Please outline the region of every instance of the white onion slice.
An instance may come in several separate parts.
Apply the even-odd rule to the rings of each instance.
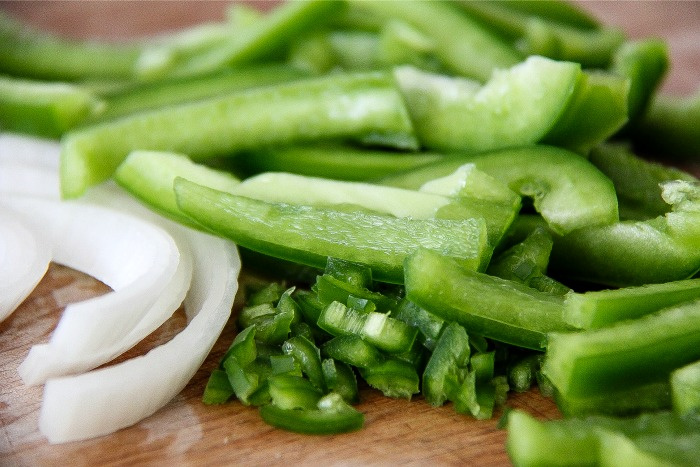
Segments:
[[[61,202],[29,197],[8,197],[0,200],[0,204],[12,209],[35,228],[45,231],[54,250],[53,258],[57,262],[92,275],[111,287],[116,291],[88,300],[67,306],[49,342],[52,350],[72,358],[78,357],[87,349],[97,349],[114,344],[131,331],[158,298],[175,274],[179,261],[178,249],[172,237],[159,227],[125,214],[97,206],[75,202]],[[42,382],[41,372],[30,360],[18,368],[26,385]]]
[[[39,384],[52,377],[74,374],[90,370],[110,361],[133,347],[164,323],[182,303],[190,286],[192,275],[192,258],[189,245],[185,239],[176,239],[180,260],[174,276],[162,291],[152,306],[145,311],[138,322],[130,331],[115,335],[116,340],[110,344],[104,340],[78,339],[72,342],[68,351],[53,339],[49,344],[34,345],[18,369],[26,384]],[[139,313],[132,313],[132,310],[124,309],[122,317],[114,316],[113,320],[120,320],[119,328],[125,329],[124,324],[133,323],[134,319],[139,317]],[[102,318],[102,310],[94,309],[90,313],[100,321],[90,321],[89,324],[97,325],[110,324]],[[86,329],[84,316],[76,326]],[[69,322],[61,326],[67,326],[75,324]],[[127,323],[125,319],[127,315],[131,315]]]
[[[16,163],[8,163],[0,161],[0,193],[19,195],[23,194],[48,198],[56,200],[60,198],[60,183],[55,169],[47,167],[20,164]]]
[[[12,213],[2,210],[0,214],[0,322],[10,315],[32,291],[47,271],[51,258],[51,250],[48,243],[44,241],[31,229],[26,226]]]
[[[153,413],[166,404],[181,391],[199,368],[210,351],[229,318],[238,284],[237,277],[240,271],[240,260],[235,245],[229,241],[189,230],[195,260],[193,282],[185,303],[193,318],[183,330],[170,341],[143,355],[113,366],[91,371],[77,376],[52,379],[46,383],[40,418],[40,429],[52,444],[101,436],[134,424]]]
[[[6,163],[21,164],[42,167],[49,169],[53,169],[58,174],[60,155],[60,143],[54,140],[38,138],[31,136],[4,132],[0,134],[0,163]]]

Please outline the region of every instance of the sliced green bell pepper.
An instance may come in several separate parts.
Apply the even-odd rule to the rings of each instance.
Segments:
[[[352,138],[407,148],[416,147],[412,126],[407,112],[391,77],[383,73],[337,74],[242,91],[202,101],[142,112],[69,133],[62,142],[61,163],[61,187],[64,198],[78,197],[88,187],[109,178],[132,149],[182,152],[196,161],[272,145],[337,138]]]
[[[279,203],[267,203],[210,189],[182,179],[176,179],[175,187],[179,208],[194,220],[243,246],[269,255],[319,267],[325,266],[327,257],[331,256],[367,265],[371,268],[376,280],[399,283],[403,281],[403,259],[421,246],[437,250],[460,261],[475,269],[482,264],[483,256],[488,249],[485,223],[481,218],[456,221],[437,219],[422,220],[407,218],[398,218],[355,211],[344,212],[337,210]]]
[[[472,155],[461,155],[452,157],[405,172],[384,178],[381,183],[407,188],[416,188],[428,181],[452,173],[458,167],[468,162],[475,164],[476,168],[507,184],[514,192],[534,198],[534,207],[547,222],[552,230],[558,233],[566,233],[585,226],[612,224],[618,220],[617,198],[612,182],[588,161],[569,151],[551,146],[535,145],[493,151]]]
[[[48,82],[10,77],[0,75],[0,130],[25,133],[41,137],[58,138],[68,131],[81,124],[92,115],[100,112],[105,105],[103,101],[88,91],[74,84],[61,82]]]
[[[434,314],[448,321],[457,321],[470,332],[499,341],[534,349],[543,349],[547,343],[547,335],[552,332],[573,329],[563,321],[563,298],[538,291],[521,284],[465,269],[456,262],[435,252],[422,249],[407,258],[405,265],[405,282],[407,298]]]
[[[520,61],[522,57],[515,49],[475,21],[460,12],[458,8],[448,2],[415,1],[403,2],[368,1],[363,0],[352,3],[356,8],[364,10],[369,14],[389,19],[395,18],[407,22],[435,42],[435,54],[449,71],[455,73],[485,81],[490,77],[492,71],[497,68],[507,68]]]
[[[547,353],[543,367],[543,373],[564,397],[590,396],[614,393],[632,387],[667,379],[674,369],[700,359],[700,301],[695,301],[662,310],[636,319],[623,321],[608,327],[574,333],[553,332],[548,337]]]
[[[494,73],[485,84],[463,78],[425,72],[409,66],[397,67],[394,72],[399,86],[405,98],[420,141],[425,148],[446,151],[482,151],[535,143],[545,137],[567,108],[581,78],[580,65],[569,62],[559,62],[541,57],[533,56],[514,66]]]

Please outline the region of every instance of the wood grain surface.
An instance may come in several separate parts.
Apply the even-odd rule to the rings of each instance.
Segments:
[[[233,337],[233,322],[229,323],[210,356],[183,392],[157,413],[134,426],[98,439],[51,446],[37,429],[42,387],[25,387],[19,378],[17,368],[33,344],[47,341],[66,304],[106,292],[108,288],[90,277],[54,263],[38,287],[13,315],[0,325],[0,466],[58,465],[261,465],[301,464],[368,465],[386,464],[449,465],[508,465],[508,459],[504,448],[505,432],[497,427],[499,413],[490,421],[478,421],[454,413],[453,407],[432,408],[420,398],[409,401],[387,399],[372,389],[362,388],[360,408],[366,415],[366,428],[356,433],[325,437],[304,436],[276,430],[264,424],[254,409],[244,407],[236,402],[216,407],[206,407],[199,401],[208,375]],[[12,2],[0,1],[0,8],[46,30],[81,38],[126,39],[179,28],[205,21],[222,19],[227,3],[220,1],[134,1]],[[631,37],[660,36],[669,42],[674,65],[662,90],[676,94],[688,94],[700,86],[700,2],[616,2],[582,2],[583,6],[606,23],[621,26]],[[511,396],[507,406],[522,408],[542,418],[555,418],[559,414],[553,403],[535,391]],[[160,329],[122,359],[138,355],[167,340],[182,328],[185,319],[179,311]],[[257,2],[263,9],[272,6],[270,2]]]

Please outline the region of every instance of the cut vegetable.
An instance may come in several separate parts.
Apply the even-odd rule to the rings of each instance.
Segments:
[[[195,260],[193,282],[184,304],[192,318],[187,327],[170,341],[141,356],[107,368],[92,371],[78,376],[52,379],[46,383],[40,418],[40,430],[52,444],[90,438],[110,433],[135,423],[155,412],[181,391],[203,362],[229,318],[237,286],[240,262],[235,246],[228,241],[192,231],[187,231]]]
[[[329,256],[359,263],[369,266],[377,280],[399,283],[403,280],[403,259],[420,246],[437,250],[456,258],[472,269],[480,267],[487,247],[486,228],[483,219],[469,219],[458,221],[435,219],[425,220],[393,217],[352,210],[344,211],[281,203],[267,203],[210,189],[182,179],[176,179],[175,187],[179,208],[196,221],[245,247],[273,256],[317,267],[324,267]]]
[[[44,275],[50,263],[52,251],[50,245],[32,229],[28,227],[11,212],[0,209],[0,323],[9,316],[31,292]]]
[[[535,143],[541,140],[551,129],[563,113],[575,91],[582,74],[578,63],[558,62],[541,57],[534,56],[509,69],[496,71],[488,82],[482,86],[478,83],[461,78],[453,78],[442,75],[430,74],[411,67],[400,67],[395,70],[396,79],[405,98],[420,140],[427,148],[450,151],[482,151]]]
[[[37,230],[47,232],[46,241],[53,246],[53,260],[96,277],[116,291],[118,291],[68,306],[51,338],[50,345],[65,356],[77,357],[87,348],[98,348],[112,344],[131,329],[151,306],[172,279],[179,262],[179,254],[174,240],[162,229],[130,216],[107,209],[83,203],[71,203],[29,198],[7,197],[1,202],[20,215]],[[20,365],[20,373],[27,384],[36,384],[44,380],[32,363]]]

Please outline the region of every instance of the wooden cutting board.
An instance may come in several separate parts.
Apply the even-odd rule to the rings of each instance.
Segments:
[[[108,288],[88,276],[59,265],[52,265],[42,282],[17,311],[0,326],[0,465],[112,465],[157,464],[180,465],[234,464],[249,465],[272,464],[372,464],[507,465],[508,461],[504,446],[506,433],[498,427],[499,411],[492,421],[478,421],[456,414],[450,406],[432,408],[419,397],[411,401],[387,399],[372,389],[363,388],[359,408],[366,416],[365,429],[355,433],[325,437],[299,435],[273,429],[262,422],[255,409],[243,407],[236,402],[216,407],[205,406],[199,401],[208,375],[234,336],[231,321],[210,356],[183,392],[157,413],[134,426],[98,439],[50,446],[37,428],[42,391],[41,387],[25,387],[17,375],[17,368],[33,344],[47,341],[66,304],[107,292]],[[10,2],[0,1],[1,8],[45,29],[74,37],[129,38],[222,18],[227,3],[216,2]],[[632,37],[659,36],[668,39],[673,57],[673,68],[664,87],[665,93],[688,94],[700,85],[700,2],[586,2],[582,5],[607,23],[623,27]],[[510,396],[507,406],[524,409],[541,418],[556,418],[559,414],[553,403],[535,391]],[[185,318],[179,313],[123,359],[138,355],[167,340],[182,328]]]

